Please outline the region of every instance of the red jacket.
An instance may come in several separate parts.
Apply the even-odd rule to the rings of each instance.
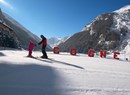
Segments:
[[[47,41],[45,37],[41,39],[43,40],[37,44],[40,44],[38,45],[43,44],[41,45],[45,46],[47,45]]]
[[[47,45],[47,41],[45,40],[43,40],[42,43],[42,45],[46,46]]]

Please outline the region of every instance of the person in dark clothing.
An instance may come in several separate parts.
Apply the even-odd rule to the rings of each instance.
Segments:
[[[43,39],[37,44],[40,45],[42,44],[42,52],[43,56],[40,57],[44,58],[48,58],[47,54],[45,48],[46,50],[47,42],[46,37],[44,37],[43,35],[39,36]]]

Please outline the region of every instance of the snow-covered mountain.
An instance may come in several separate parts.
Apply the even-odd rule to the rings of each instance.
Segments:
[[[111,28],[112,30],[117,32],[120,33],[121,41],[120,49],[123,51],[128,52],[126,53],[130,53],[130,5],[128,5],[124,7],[119,9],[119,10],[114,11],[115,14],[113,18],[114,22]]]
[[[3,23],[4,23],[13,29],[12,34],[13,32],[13,36],[15,36],[15,39],[16,37],[20,45],[19,46],[20,48],[27,49],[28,45],[30,40],[34,41],[34,43],[38,44],[36,43],[40,42],[40,38],[36,35],[32,33],[32,32],[27,29],[22,25],[7,14],[3,12],[0,10],[0,19],[2,22]],[[47,50],[51,50],[51,48],[48,44],[47,49]],[[37,46],[35,49],[35,50],[40,49],[40,46]],[[4,33],[7,31],[2,31]]]
[[[57,46],[62,43],[63,43],[70,38],[68,37],[70,36],[67,36],[62,38],[60,37],[58,38],[54,37],[50,38],[47,40],[49,45],[53,48],[53,47]]]
[[[111,13],[108,13],[102,14],[96,17],[93,21],[88,24],[79,32],[75,34],[68,40],[63,44],[58,45],[60,46],[62,51],[68,51],[70,48],[75,47],[78,49],[78,52],[87,52],[88,49],[96,49],[94,50],[98,51],[102,49],[114,51],[115,50],[124,50],[125,48],[128,44],[130,40],[130,5],[123,7],[122,8]],[[65,47],[67,48],[64,48]]]

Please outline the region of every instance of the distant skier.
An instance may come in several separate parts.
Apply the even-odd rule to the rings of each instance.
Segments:
[[[40,57],[45,58],[47,59],[48,57],[46,52],[46,48],[47,42],[46,37],[43,36],[43,35],[39,36],[43,39],[38,43],[38,45],[42,44],[42,54],[44,54]]]
[[[35,45],[36,46],[36,44],[34,44],[34,43],[31,39],[28,46],[28,52],[29,50],[28,55],[28,57],[34,57],[32,55],[32,51]]]

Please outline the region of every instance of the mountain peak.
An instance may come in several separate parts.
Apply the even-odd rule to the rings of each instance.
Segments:
[[[126,50],[127,52],[129,48],[128,47],[130,47],[129,45],[130,41],[129,39],[130,39],[130,5],[127,5],[111,13],[108,13],[102,14],[98,16],[88,24],[81,30],[81,32],[75,34],[63,44],[59,45],[61,50],[62,51],[66,51],[70,50],[70,48],[74,47],[78,50],[76,51],[79,52],[86,53],[89,49],[93,49],[97,51],[104,50],[113,51],[117,51],[115,50],[121,51],[125,49],[126,46],[127,48]]]
[[[127,5],[113,12],[120,13],[121,13],[125,11],[130,11],[130,5]]]
[[[64,37],[63,38],[61,37],[57,37],[59,38],[53,37],[48,39],[48,43],[52,48],[59,45],[59,44],[64,43],[68,38],[69,40],[69,36]]]

